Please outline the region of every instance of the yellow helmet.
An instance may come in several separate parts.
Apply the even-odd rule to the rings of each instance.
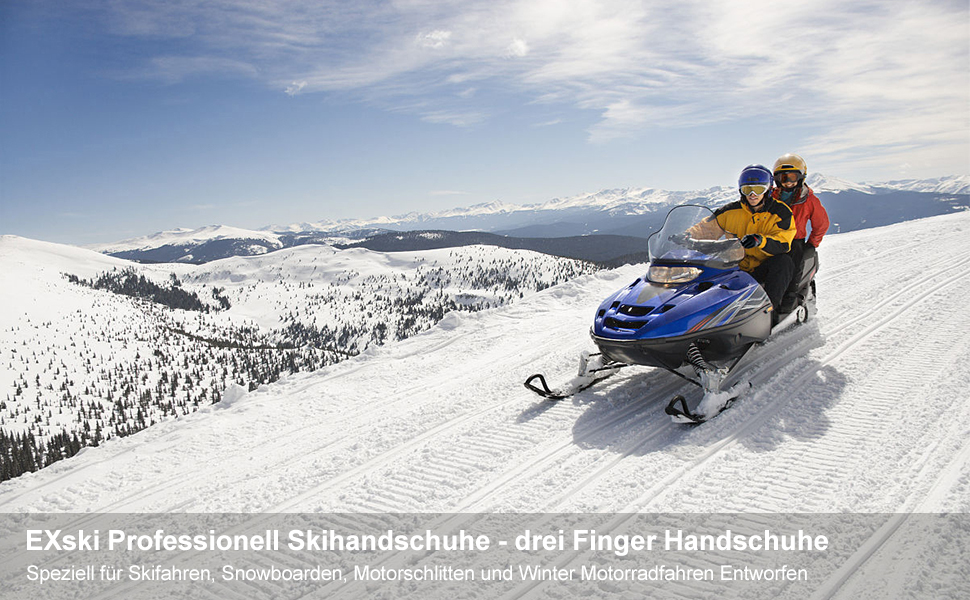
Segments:
[[[788,153],[777,159],[774,164],[773,171],[775,181],[780,187],[786,179],[789,181],[796,181],[800,184],[804,179],[807,174],[807,166],[804,160],[796,154]],[[790,173],[794,174],[797,179],[791,179]]]

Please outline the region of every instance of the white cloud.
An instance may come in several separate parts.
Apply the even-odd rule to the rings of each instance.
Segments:
[[[300,82],[295,81],[288,85],[284,91],[287,95],[294,96],[298,94],[307,86],[307,82],[305,80]]]
[[[418,45],[427,48],[439,49],[445,46],[448,42],[452,35],[450,31],[439,30],[435,30],[428,33],[419,34],[417,38]]]
[[[463,127],[469,127],[480,123],[486,120],[487,115],[480,112],[469,111],[465,112],[442,110],[427,110],[422,112],[421,120],[431,123],[442,124],[448,124]]]
[[[529,52],[529,45],[523,40],[519,39],[515,39],[508,45],[506,53],[508,57],[525,57]]]
[[[589,129],[590,140],[603,142],[660,127],[684,127],[736,119],[787,120],[793,125],[815,129],[811,148],[842,158],[861,156],[869,148],[900,164],[899,155],[916,148],[949,147],[965,159],[968,149],[970,8],[964,3],[941,0],[905,4],[880,1],[792,0],[783,6],[762,0],[744,2],[601,0],[498,0],[488,3],[400,0],[389,3],[229,1],[161,3],[135,0],[113,4],[116,30],[129,35],[168,36],[206,58],[165,56],[151,62],[151,74],[172,82],[202,71],[261,78],[277,89],[307,93],[342,89],[386,108],[412,112],[428,122],[471,125],[498,111],[488,102],[514,97],[594,112],[600,119]]]

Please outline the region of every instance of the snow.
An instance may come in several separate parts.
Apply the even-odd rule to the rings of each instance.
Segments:
[[[483,203],[476,204],[468,207],[459,207],[439,212],[434,215],[437,217],[472,216],[498,214],[515,211],[518,207],[515,205],[497,201],[493,202]]]
[[[906,518],[915,513],[970,513],[970,337],[970,310],[970,213],[966,212],[826,237],[821,247],[816,318],[766,345],[751,373],[752,391],[711,422],[696,427],[671,424],[662,409],[672,395],[689,392],[688,384],[664,371],[631,367],[564,402],[548,403],[527,392],[521,384],[533,372],[543,372],[553,383],[571,378],[579,352],[589,349],[588,327],[599,300],[643,274],[643,264],[585,275],[504,307],[448,317],[433,329],[310,374],[293,375],[248,393],[227,392],[229,401],[109,442],[34,473],[0,484],[0,511],[70,513],[552,513],[621,515],[629,513],[745,514],[757,522],[758,514],[897,514],[861,540],[843,568],[813,583],[817,597],[868,598],[906,590],[907,597],[957,597],[966,590],[965,531],[952,533],[956,546],[889,544],[919,537],[920,520]],[[564,598],[572,588],[525,583],[505,590],[506,597]],[[640,597],[644,589],[617,583],[584,589],[591,598]],[[267,257],[228,260],[210,276],[217,280],[244,268],[259,269]],[[466,588],[445,588],[433,597],[481,597]],[[894,575],[873,588],[864,577],[873,570]],[[423,597],[419,588],[401,588],[382,597]],[[805,597],[789,588],[778,597]]]
[[[5,400],[0,406],[0,428],[7,433],[49,437],[63,429],[80,434],[102,431],[105,436],[125,435],[132,422],[139,428],[175,414],[185,414],[220,397],[228,384],[250,385],[275,379],[275,372],[302,370],[333,363],[364,350],[370,345],[404,337],[429,328],[452,306],[473,310],[511,302],[593,268],[586,264],[542,254],[482,246],[388,254],[361,249],[338,250],[322,245],[299,246],[260,256],[231,258],[198,266],[173,264],[140,265],[87,250],[7,236],[0,241],[0,349],[0,384]],[[177,310],[68,282],[65,273],[92,281],[106,271],[130,269],[165,287],[175,275],[185,291],[197,294],[203,304],[217,306],[215,292],[231,307],[211,313]],[[258,350],[282,343],[299,345],[297,352]],[[204,340],[232,341],[239,348],[236,352]],[[298,325],[296,335],[287,329]]]
[[[929,192],[943,194],[970,194],[970,175],[962,175],[923,180],[908,179],[907,180],[890,181],[880,185],[888,188],[908,191]]]
[[[806,180],[810,187],[816,192],[824,192],[837,193],[847,191],[857,191],[868,194],[872,194],[879,190],[892,190],[943,194],[964,195],[970,193],[970,175],[939,177],[941,178],[899,180],[875,183],[856,183],[835,177],[828,176],[816,173],[809,173]]]
[[[243,229],[224,225],[212,225],[196,229],[180,228],[112,243],[91,245],[86,247],[92,250],[105,253],[116,253],[128,251],[152,249],[170,245],[174,246],[198,244],[210,241],[225,239],[246,239],[263,240],[278,248],[282,247],[282,243],[275,233]],[[261,253],[267,251],[261,246],[256,246]]]
[[[237,384],[232,384],[226,388],[218,405],[218,409],[225,409],[230,407],[235,404],[246,396],[249,391]]]
[[[816,173],[809,173],[806,178],[806,182],[813,191],[817,193],[825,193],[823,192],[837,193],[845,191],[858,191],[869,194],[873,193],[872,186],[856,183],[842,179],[823,175]]]
[[[89,308],[90,298],[78,299],[70,298],[56,292],[63,273],[68,272],[83,278],[90,278],[102,272],[128,267],[130,262],[78,247],[33,240],[11,235],[2,235],[0,239],[0,262],[4,268],[0,270],[0,289],[9,291],[3,297],[3,308],[0,312],[0,330],[14,325],[18,316],[27,311],[46,317],[70,311]],[[47,292],[35,292],[34,285]],[[15,290],[20,293],[8,293]],[[42,255],[42,260],[35,259]]]
[[[218,240],[261,240],[264,244],[253,244],[248,249],[251,254],[265,253],[282,247],[285,234],[314,233],[317,240],[333,244],[348,244],[360,240],[360,232],[373,231],[428,229],[503,231],[534,224],[587,219],[594,215],[615,217],[647,215],[680,204],[691,203],[718,206],[737,198],[735,186],[717,186],[702,190],[672,191],[639,187],[608,189],[548,200],[540,203],[520,205],[496,201],[428,213],[411,212],[399,215],[295,223],[287,225],[270,225],[257,231],[214,225],[193,230],[183,228],[117,242],[92,245],[87,248],[106,253],[115,253],[152,250],[166,246],[190,246]],[[806,182],[818,193],[839,193],[849,191],[876,194],[897,191],[905,191],[959,196],[970,194],[970,175],[950,176],[920,180],[911,179],[878,183],[859,183],[810,171]],[[183,262],[195,260],[192,254],[178,258]]]
[[[569,379],[576,355],[588,347],[589,318],[601,298],[641,274],[643,266],[631,266],[578,278],[501,309],[450,317],[432,330],[311,374],[294,375],[235,399],[230,407],[169,421],[0,486],[0,507],[7,511],[533,511],[733,511],[886,512],[920,510],[968,511],[966,441],[970,410],[961,392],[970,382],[970,318],[961,301],[970,291],[970,214],[959,214],[827,237],[822,247],[817,318],[773,347],[753,377],[754,391],[714,421],[696,429],[673,426],[662,414],[662,404],[685,386],[662,370],[630,369],[566,402],[547,406],[520,386],[531,372],[544,372],[551,381]],[[948,231],[950,260],[927,263],[916,258],[935,243],[941,229]],[[141,471],[133,456],[164,449],[169,463],[148,473]],[[419,465],[449,480],[444,490],[409,478]],[[244,267],[259,268],[262,257],[225,261],[226,275]],[[457,472],[445,467],[471,447],[477,456]],[[218,448],[224,459],[215,464],[202,459]],[[394,492],[403,480],[408,493]],[[335,440],[322,448],[313,441]]]

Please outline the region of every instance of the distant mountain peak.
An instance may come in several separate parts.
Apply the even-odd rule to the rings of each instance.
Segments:
[[[892,189],[907,191],[927,192],[945,194],[970,194],[970,175],[963,175],[961,176],[951,176],[927,179],[915,179],[895,180],[883,183],[878,185]]]
[[[863,184],[856,183],[839,178],[827,176],[820,173],[810,173],[806,178],[806,182],[814,192],[823,192],[838,193],[846,191],[857,191],[865,193],[873,193],[871,186]]]
[[[242,239],[259,240],[272,247],[281,248],[283,245],[276,234],[271,232],[250,230],[224,225],[208,225],[196,229],[178,228],[112,243],[90,245],[85,247],[92,250],[111,254],[121,252],[142,250],[156,248],[163,246],[179,246],[196,245],[217,240],[230,239]]]

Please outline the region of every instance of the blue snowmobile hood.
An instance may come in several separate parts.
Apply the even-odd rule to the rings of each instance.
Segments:
[[[598,337],[622,340],[645,340],[688,335],[721,326],[745,317],[747,313],[762,307],[761,288],[748,274],[736,269],[725,270],[705,268],[700,276],[688,283],[679,285],[656,284],[641,278],[607,298],[600,306],[594,319],[593,334]]]

